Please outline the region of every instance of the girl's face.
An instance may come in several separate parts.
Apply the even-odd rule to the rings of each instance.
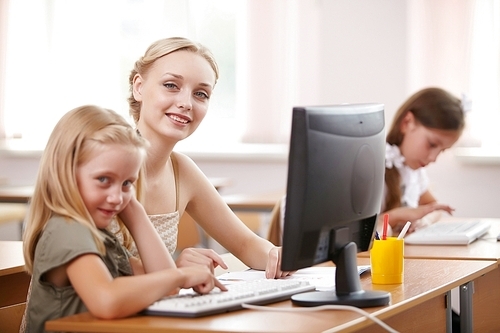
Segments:
[[[215,73],[206,59],[199,55],[188,51],[177,51],[157,59],[149,71],[143,75],[136,75],[133,86],[134,98],[142,103],[138,126],[143,134],[151,130],[176,142],[185,138],[193,133],[206,115],[210,97],[216,81]]]
[[[133,183],[137,180],[143,157],[138,149],[124,145],[116,144],[105,144],[96,148],[87,161],[81,164],[77,167],[76,174],[78,189],[86,207],[98,228],[103,229],[107,227],[115,216],[127,205],[134,194]]]
[[[440,153],[449,148],[457,141],[460,135],[460,131],[449,131],[433,129],[428,128],[417,122],[412,112],[408,112],[401,124],[401,130],[404,136],[400,148],[402,154],[405,158],[405,164],[414,170],[423,167],[435,161]]]

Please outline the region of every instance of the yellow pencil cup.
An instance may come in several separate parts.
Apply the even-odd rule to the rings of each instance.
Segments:
[[[404,239],[398,239],[395,237],[387,237],[386,240],[374,240],[372,248],[370,251],[370,258],[372,282],[374,284],[399,284],[403,283],[404,277]]]

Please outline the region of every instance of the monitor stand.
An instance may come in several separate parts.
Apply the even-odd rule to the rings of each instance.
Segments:
[[[391,299],[389,292],[383,291],[370,291],[362,289],[357,266],[357,247],[354,242],[350,242],[342,249],[334,262],[336,264],[335,291],[316,291],[297,294],[292,296],[292,302],[297,305],[309,307],[323,305],[349,305],[362,308],[367,307],[383,306],[389,304]]]

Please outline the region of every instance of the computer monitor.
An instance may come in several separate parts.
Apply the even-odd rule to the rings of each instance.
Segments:
[[[385,125],[383,104],[339,104],[341,105],[293,107],[292,126],[289,153],[286,203],[284,215],[282,258],[281,268],[285,271],[291,271],[332,260],[336,267],[335,291],[317,291],[293,295],[292,303],[303,306],[313,306],[329,304],[351,305],[359,307],[381,306],[390,303],[390,294],[384,291],[366,291],[362,289],[357,266],[357,252],[370,250],[383,195],[385,166]]]

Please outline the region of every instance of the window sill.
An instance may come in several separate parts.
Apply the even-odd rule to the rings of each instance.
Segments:
[[[39,144],[33,143],[27,143],[22,140],[18,139],[6,139],[0,140],[0,157],[5,158],[40,158],[42,154],[44,147]]]
[[[212,144],[209,146],[202,146],[198,145],[194,146],[182,145],[182,142],[177,145],[175,150],[183,153],[189,156],[196,161],[203,161],[208,162],[213,161],[250,162],[286,162],[288,159],[288,145],[282,144],[258,144],[240,143],[218,144]]]
[[[465,164],[472,165],[500,165],[500,148],[468,147],[455,147],[454,150],[454,154],[457,159],[461,162]]]
[[[204,146],[196,145],[186,145],[179,143],[175,150],[183,153],[189,156],[194,160],[208,162],[226,161],[237,162],[286,162],[288,158],[288,145],[284,144],[245,144],[241,143],[221,144],[213,144]],[[44,149],[39,144],[27,143],[20,140],[0,140],[0,157],[15,158],[40,158]]]

